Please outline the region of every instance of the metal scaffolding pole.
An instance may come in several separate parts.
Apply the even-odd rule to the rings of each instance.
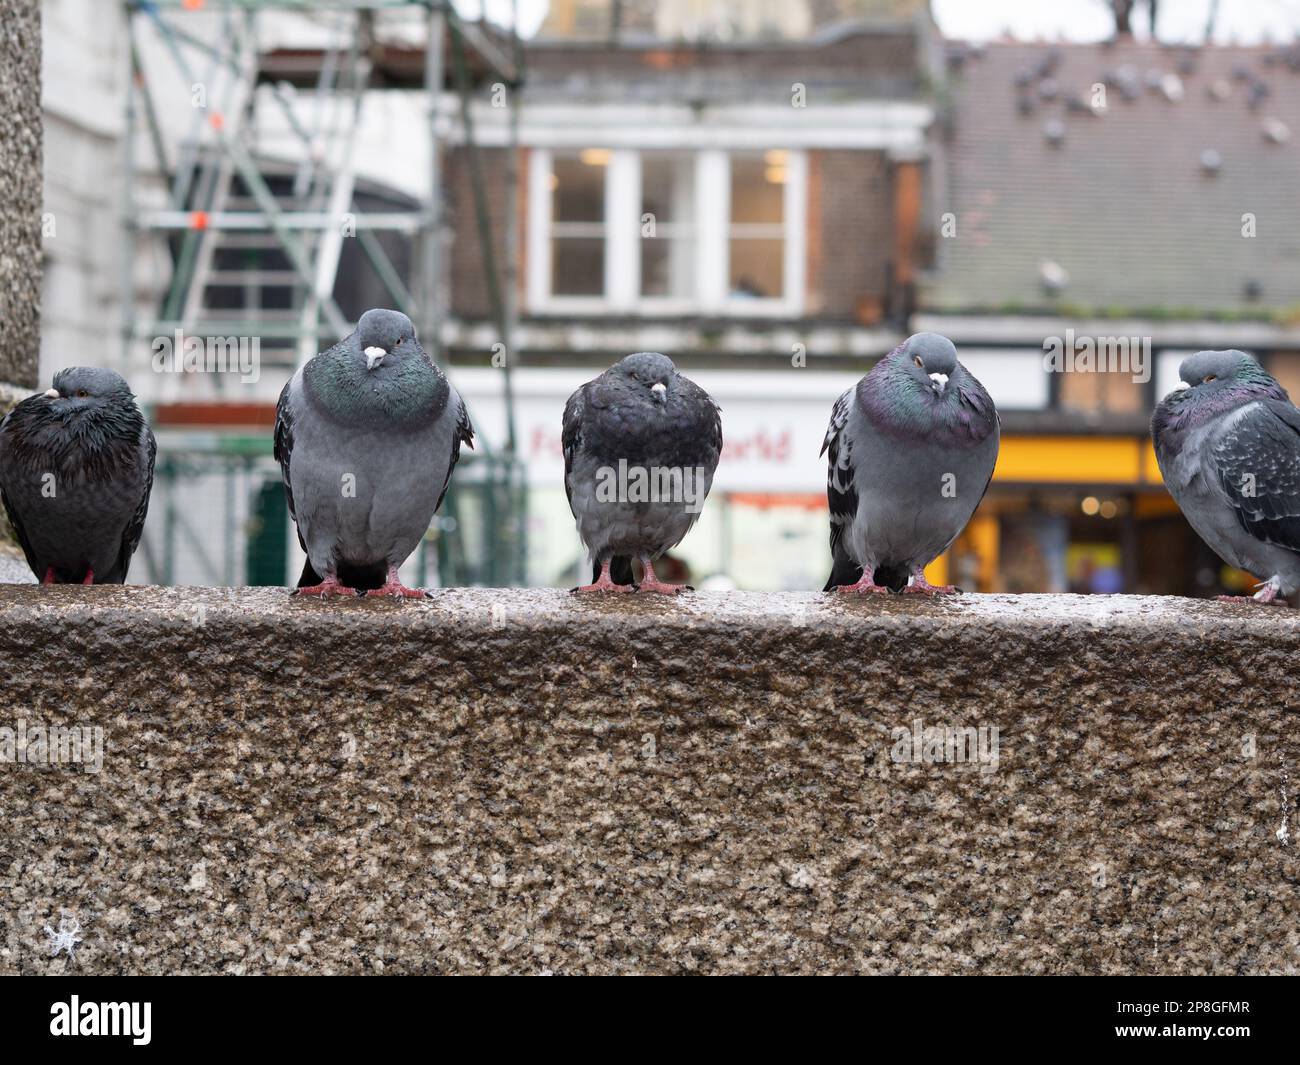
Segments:
[[[506,354],[501,377],[506,413],[506,438],[495,452],[486,438],[446,500],[453,531],[438,552],[445,579],[512,583],[523,576],[522,476],[517,451],[512,368],[518,313],[518,145],[522,58],[515,3],[506,47],[484,24],[465,24],[446,0],[125,0],[130,43],[125,152],[122,365],[126,370],[142,341],[180,331],[189,337],[255,337],[282,354],[284,372],[352,329],[334,294],[346,236],[357,236],[357,248],[392,303],[420,324],[426,348],[440,362],[446,286],[442,127],[440,107],[448,52],[461,105],[462,142],[472,168],[476,226],[497,329]],[[379,186],[377,210],[358,210],[356,153],[364,93],[387,86],[427,92],[429,181],[410,207]],[[215,496],[226,501],[221,568],[203,539],[208,523],[189,520],[176,493],[177,480],[205,463],[160,462],[168,503],[159,564],[163,580],[177,575],[177,538],[201,572],[231,581],[236,570],[234,512],[244,497],[231,482]],[[482,76],[504,82],[510,91],[509,142],[503,176],[508,207],[500,244],[494,243],[469,95]],[[427,11],[425,55],[416,73],[387,57],[371,32],[373,12],[418,7]],[[271,11],[305,14],[336,12],[341,20],[322,49],[263,50],[257,17]],[[171,272],[154,315],[136,313],[137,255],[148,240],[167,249]],[[207,90],[192,119],[154,108],[177,98],[177,86],[150,86],[174,71],[187,98],[195,86]],[[136,136],[146,132],[164,194],[148,196],[137,173]],[[389,255],[384,234],[406,235],[411,241],[411,278],[405,278]],[[254,139],[269,129],[295,147],[289,161],[265,154]],[[222,390],[209,379],[214,395],[194,395],[204,378],[178,378],[188,398],[217,399]],[[303,85],[307,76],[314,80],[314,97],[299,105],[286,85]],[[170,63],[150,63],[141,43],[162,48]],[[277,123],[258,122],[261,101],[272,107]],[[196,13],[219,15],[216,22],[185,22]],[[263,368],[277,365],[263,350]],[[343,234],[344,215],[356,229]]]

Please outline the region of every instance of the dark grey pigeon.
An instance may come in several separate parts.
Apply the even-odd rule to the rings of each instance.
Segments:
[[[673,594],[687,588],[658,581],[652,562],[683,539],[698,518],[718,463],[722,442],[720,412],[707,393],[677,371],[672,361],[660,353],[631,354],[579,389],[568,400],[563,414],[562,433],[566,490],[579,534],[593,561],[593,582],[577,591],[640,591]],[[633,558],[643,563],[644,575],[639,585],[633,586]]]
[[[42,583],[124,583],[144,525],[154,473],[156,443],[126,381],[114,371],[100,368],[72,367],[55,374],[52,389],[19,402],[0,422],[0,496],[31,570]]]
[[[937,333],[917,333],[878,362],[864,378],[836,401],[822,449],[828,456],[828,493],[833,570],[824,589],[866,594],[899,591],[921,594],[957,593],[954,586],[933,587],[924,579],[924,568],[947,549],[967,524],[989,485],[999,450],[1000,424],[993,402],[982,386],[960,363],[953,343]]]
[[[364,313],[353,333],[306,363],[287,383],[278,401],[274,451],[282,469],[288,505],[307,559],[295,595],[368,594],[423,598],[427,593],[402,586],[397,571],[425,534],[445,494],[462,443],[473,446],[473,430],[464,403],[420,345],[410,319],[397,311],[374,309]]]
[[[1225,562],[1263,578],[1254,601],[1281,604],[1300,587],[1300,414],[1282,387],[1247,352],[1202,350],[1180,364],[1182,385],[1159,403],[1152,416],[1151,432],[1163,481],[1194,530]]]

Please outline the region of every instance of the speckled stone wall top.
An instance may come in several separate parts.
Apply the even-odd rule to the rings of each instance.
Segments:
[[[38,371],[41,262],[42,164],[41,65],[40,0],[0,0],[0,114],[4,120],[4,132],[0,139],[0,381],[34,387]]]
[[[938,602],[741,593],[583,601],[557,591],[447,590],[426,603],[296,602],[280,589],[0,588],[0,814],[0,972],[752,972],[1263,973],[1300,969],[1295,856],[1299,616],[1284,610],[1133,597],[972,596]],[[2,760],[5,738],[60,725],[102,730],[102,761]],[[45,928],[75,920],[81,943],[54,956]]]

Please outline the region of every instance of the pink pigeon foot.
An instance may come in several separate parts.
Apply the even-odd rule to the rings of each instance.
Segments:
[[[613,582],[610,574],[611,560],[606,560],[603,564],[598,578],[594,583],[574,588],[573,593],[632,593],[635,589],[630,585],[621,585]]]
[[[385,584],[377,589],[370,590],[365,593],[367,598],[374,597],[414,598],[418,599],[429,598],[429,593],[419,589],[414,589],[404,586],[400,581],[396,567],[389,566]]]
[[[319,585],[300,587],[294,590],[291,594],[297,596],[319,597],[323,599],[327,599],[334,594],[346,597],[357,597],[357,591],[340,583],[335,576],[327,576]]]
[[[649,559],[642,559],[644,573],[643,577],[637,588],[637,592],[670,595],[675,595],[694,590],[690,586],[683,584],[676,584],[660,581],[655,573],[653,565]]]

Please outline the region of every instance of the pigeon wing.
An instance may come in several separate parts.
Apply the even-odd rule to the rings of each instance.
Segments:
[[[141,449],[145,463],[145,473],[143,489],[140,501],[124,533],[118,559],[118,565],[124,582],[133,555],[139,544],[147,515],[154,476],[156,453],[157,447],[155,437],[147,425],[142,430]]]
[[[821,451],[828,459],[827,495],[830,513],[830,545],[833,554],[841,542],[846,528],[853,521],[858,509],[858,497],[854,482],[851,440],[845,432],[855,391],[851,388],[841,395],[834,406]]]
[[[582,437],[581,433],[584,409],[583,395],[587,386],[583,385],[568,398],[562,417],[562,446],[564,462],[564,483],[566,494],[571,510],[573,509],[571,479],[575,454],[582,444]]]
[[[293,429],[292,388],[298,375],[294,375],[284,386],[277,402],[273,453],[281,468],[288,510],[294,521],[299,543],[303,551],[308,550],[300,528],[298,528],[290,474],[290,460],[294,442]]]
[[[1262,400],[1230,423],[1217,435],[1211,450],[1214,472],[1242,528],[1256,539],[1300,553],[1300,410],[1281,400]]]
[[[445,479],[434,511],[438,510],[441,506],[449,485],[452,473],[460,457],[460,448],[462,443],[474,449],[474,430],[464,402],[453,392],[457,402],[457,420],[452,442],[452,449]]]
[[[0,481],[0,502],[4,507],[10,524],[31,570],[39,579],[43,576],[39,571],[39,564],[35,557],[30,541],[24,530],[19,513],[5,492],[3,484]],[[13,417],[12,409],[0,422],[0,438],[4,435]]]

